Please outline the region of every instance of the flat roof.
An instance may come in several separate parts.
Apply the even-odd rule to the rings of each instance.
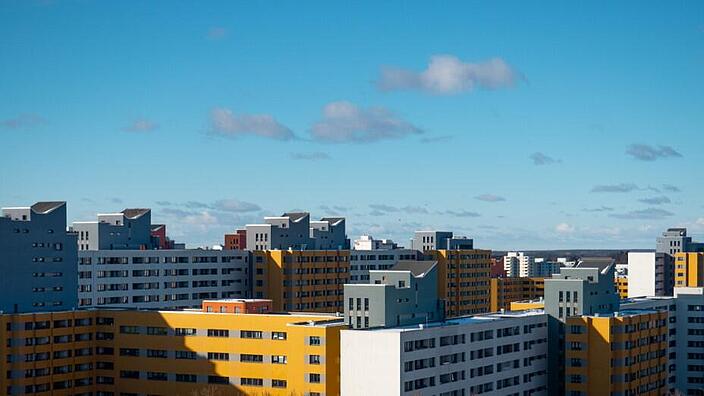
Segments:
[[[352,331],[363,331],[386,332],[404,332],[421,330],[425,328],[429,328],[446,327],[458,325],[477,324],[499,321],[504,319],[525,318],[545,315],[544,310],[540,309],[532,309],[534,310],[514,311],[507,311],[503,313],[500,312],[484,314],[458,317],[441,321],[428,322],[427,324],[420,324],[387,328],[382,328],[363,330],[349,330]]]

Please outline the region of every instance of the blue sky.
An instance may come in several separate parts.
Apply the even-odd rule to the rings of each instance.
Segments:
[[[660,230],[679,224],[704,240],[704,211],[701,152],[704,142],[704,2],[593,2],[576,4],[509,2],[444,2],[441,7],[419,2],[280,2],[209,2],[207,7],[194,3],[56,1],[7,1],[0,3],[0,206],[28,204],[38,200],[68,200],[70,221],[93,219],[96,213],[132,207],[152,207],[154,220],[166,222],[173,237],[193,245],[218,243],[224,232],[262,217],[294,209],[311,211],[313,216],[345,214],[351,238],[365,232],[406,243],[414,229],[442,228],[473,237],[479,247],[496,249],[581,248],[651,248]]]

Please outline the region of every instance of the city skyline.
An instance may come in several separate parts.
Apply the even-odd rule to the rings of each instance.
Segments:
[[[49,200],[68,200],[68,222],[94,219],[96,213],[119,211],[127,207],[152,207],[154,221],[167,224],[171,236],[192,246],[222,243],[222,235],[246,224],[293,210],[308,210],[314,218],[337,214],[347,217],[349,237],[369,234],[405,245],[415,229],[441,229],[472,237],[479,248],[502,250],[576,248],[649,248],[663,229],[686,226],[695,239],[704,239],[704,211],[696,148],[702,146],[703,105],[702,82],[704,24],[702,4],[660,5],[591,3],[569,8],[553,2],[550,13],[518,2],[497,5],[452,3],[443,8],[401,3],[348,5],[283,3],[275,10],[253,4],[222,4],[217,11],[181,4],[83,4],[52,1],[5,3],[0,18],[0,88],[0,132],[3,142],[0,201],[4,207]],[[373,14],[394,18],[367,18]]]

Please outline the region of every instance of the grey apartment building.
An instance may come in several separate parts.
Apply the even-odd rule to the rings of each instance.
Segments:
[[[3,208],[0,220],[0,288],[0,310],[9,313],[67,310],[76,307],[77,271],[76,264],[77,260],[76,235],[66,231],[66,202],[38,202],[29,207],[13,207]]]
[[[340,217],[323,218],[318,221],[311,221],[309,212],[289,212],[280,216],[264,218],[264,223],[258,224],[249,224],[245,226],[248,249],[257,251],[272,250],[338,250],[349,249],[350,243],[346,236],[345,219]]]
[[[437,321],[444,319],[444,305],[438,297],[438,280],[437,261],[400,261],[389,270],[374,270],[369,272],[370,276],[369,284],[348,284],[344,285],[345,315],[348,324],[353,329],[399,326]]]
[[[154,249],[158,247],[158,243],[151,237],[151,209],[126,209],[121,212],[113,213],[97,214],[97,220],[91,221],[81,221],[72,223],[71,230],[77,233],[79,250],[109,250],[124,249],[129,250]]]
[[[423,252],[434,250],[473,250],[473,239],[465,237],[454,237],[453,232],[443,231],[416,231],[411,241],[411,248]]]
[[[550,359],[548,372],[550,377],[548,390],[550,394],[557,395],[564,391],[564,355],[565,323],[568,316],[608,314],[619,310],[619,297],[615,287],[614,281],[615,261],[610,258],[584,258],[573,267],[564,267],[559,269],[559,273],[545,279],[545,312],[548,318],[548,328],[549,338],[548,347]]]
[[[80,307],[120,307],[160,309],[198,308],[204,299],[235,298],[251,298],[250,254],[246,251],[233,250],[176,249],[162,250],[86,250],[78,252],[78,298]]]

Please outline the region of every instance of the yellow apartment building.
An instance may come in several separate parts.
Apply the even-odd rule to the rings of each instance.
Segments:
[[[495,312],[501,309],[511,310],[511,303],[516,301],[531,300],[539,298],[544,296],[544,278],[514,277],[502,277],[500,278],[490,278],[490,311]]]
[[[446,299],[446,316],[450,317],[490,312],[490,284],[491,250],[472,250],[432,250],[424,252],[438,262],[438,290],[440,297]]]
[[[254,297],[271,299],[273,303],[272,311],[299,311],[331,313],[344,311],[343,303],[344,297],[344,284],[349,282],[349,250],[270,250],[253,252]]]
[[[699,252],[697,253],[675,253],[675,287],[704,287],[704,253]]]
[[[316,314],[237,314],[194,311],[172,311],[93,310],[49,313],[0,315],[2,329],[0,389],[8,395],[47,392],[53,395],[185,395],[339,395],[339,332],[345,325],[338,317]]]
[[[573,396],[600,395],[648,395],[659,396],[667,393],[667,364],[668,332],[667,313],[647,310],[632,310],[601,316],[567,317],[565,344],[565,394]]]
[[[620,299],[624,299],[628,298],[628,277],[623,275],[616,275],[615,278],[615,283]]]

